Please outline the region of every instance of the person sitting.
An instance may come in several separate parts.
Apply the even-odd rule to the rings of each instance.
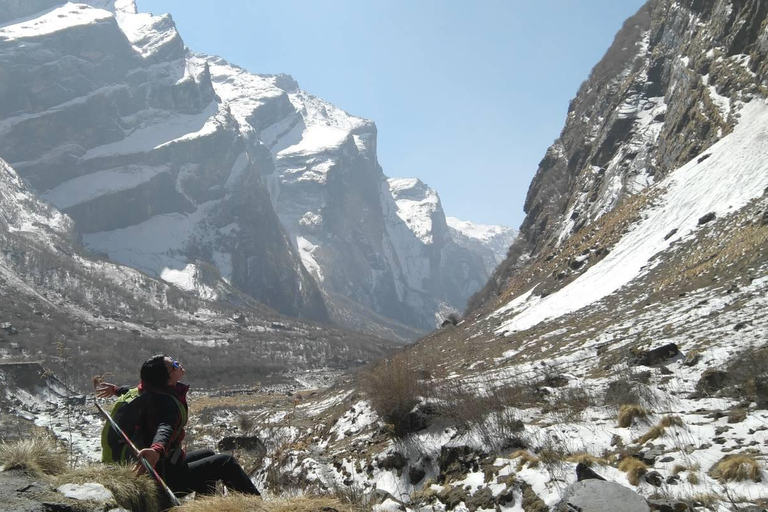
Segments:
[[[96,387],[97,396],[101,398],[136,393],[139,401],[134,409],[137,424],[125,430],[139,450],[138,455],[154,467],[172,491],[182,494],[193,492],[201,494],[214,494],[216,481],[221,481],[230,490],[246,494],[260,495],[254,484],[235,459],[229,454],[217,454],[211,450],[197,450],[186,453],[182,447],[188,411],[187,395],[189,386],[180,382],[186,372],[180,362],[169,356],[160,354],[153,356],[143,363],[140,372],[140,382],[138,388],[121,387],[105,382],[98,383]],[[135,460],[133,453],[120,447],[119,443],[125,442],[117,436],[108,436],[105,429],[102,439],[103,450],[108,460],[116,462]],[[136,469],[140,474],[146,471],[143,465],[137,463]]]

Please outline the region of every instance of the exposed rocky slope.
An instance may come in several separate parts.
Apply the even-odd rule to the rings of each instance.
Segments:
[[[571,104],[562,135],[547,151],[531,184],[525,204],[526,217],[508,260],[500,267],[483,292],[472,300],[474,308],[505,288],[517,269],[557,252],[567,238],[588,232],[606,214],[645,191],[681,165],[689,161],[733,129],[740,105],[754,97],[764,97],[768,48],[763,28],[767,6],[761,1],[734,2],[724,1],[689,2],[668,0],[651,0],[626,22],[611,47],[580,88]],[[587,257],[582,271],[603,254],[596,252]]]
[[[90,0],[79,4],[44,0],[3,4],[0,36],[0,156],[10,163],[37,193],[73,219],[88,249],[191,291],[201,261],[236,288],[284,314],[356,328],[409,340],[433,327],[442,309],[463,309],[468,297],[486,281],[488,273],[476,254],[455,244],[445,229],[445,218],[438,204],[433,204],[434,238],[415,235],[397,213],[387,182],[376,160],[376,129],[372,122],[352,116],[302,91],[289,75],[256,76],[215,57],[189,54],[170,16],[139,13],[131,0]]]

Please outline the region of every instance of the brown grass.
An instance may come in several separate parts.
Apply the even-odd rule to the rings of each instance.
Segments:
[[[56,479],[57,486],[69,483],[76,484],[83,484],[93,482],[101,484],[112,493],[118,505],[126,510],[140,510],[146,512],[159,512],[160,508],[157,484],[147,475],[137,476],[130,465],[94,464],[94,465],[68,471]]]
[[[646,408],[635,404],[629,404],[627,405],[622,405],[619,410],[618,421],[618,426],[621,428],[625,428],[630,427],[635,419],[638,418],[642,419],[647,417],[650,413]]]
[[[693,485],[697,485],[700,483],[700,479],[698,473],[694,471],[693,471],[688,474],[687,479],[688,483],[692,484]]]
[[[678,416],[673,416],[669,415],[662,418],[659,423],[660,427],[667,428],[672,426],[681,427],[684,425],[683,419]]]
[[[604,466],[609,464],[608,460],[604,458],[595,456],[585,452],[580,452],[570,455],[565,459],[569,462],[578,464],[579,463],[583,464],[588,467],[591,467],[595,464],[603,465]]]
[[[67,455],[55,442],[50,436],[39,433],[27,439],[0,444],[0,465],[4,466],[6,470],[17,469],[38,477],[45,476],[55,476],[64,472],[67,467]]]
[[[641,477],[647,472],[648,466],[643,462],[632,457],[627,457],[620,462],[618,469],[623,472],[627,473],[627,477],[630,484],[635,486],[639,485]]]
[[[717,463],[713,467],[710,471],[710,475],[718,480],[722,483],[733,481],[739,481],[750,480],[754,482],[761,482],[761,472],[759,464],[751,455],[739,454],[726,456]]]
[[[510,455],[510,459],[521,458],[518,462],[517,469],[518,472],[522,470],[527,462],[529,468],[533,468],[539,465],[540,459],[534,455],[527,451],[523,450],[517,450]]]
[[[337,499],[326,497],[303,497],[270,501],[265,501],[258,497],[232,493],[227,496],[219,496],[205,497],[184,503],[179,507],[169,509],[174,512],[321,512],[333,510],[340,512],[359,512],[363,510],[355,506],[343,503]]]
[[[642,445],[649,441],[656,439],[662,436],[665,432],[665,428],[660,425],[656,425],[650,429],[642,436],[635,441],[638,445]]]

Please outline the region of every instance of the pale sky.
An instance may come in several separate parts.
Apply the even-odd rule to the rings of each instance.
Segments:
[[[373,120],[378,128],[378,159],[387,177],[418,177],[438,192],[447,215],[483,224],[502,224],[517,228],[524,218],[523,206],[527,189],[541,159],[564,126],[569,101],[611,43],[622,23],[646,2],[640,0],[276,0],[136,0],[140,12],[171,13],[187,46],[193,51],[217,55],[252,72],[262,74],[285,73],[292,75],[302,89],[358,116]]]

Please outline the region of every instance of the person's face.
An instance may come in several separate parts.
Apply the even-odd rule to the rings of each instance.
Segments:
[[[165,359],[165,365],[168,370],[169,378],[169,384],[174,385],[183,378],[186,372],[181,363],[176,360],[172,358],[167,356]]]

